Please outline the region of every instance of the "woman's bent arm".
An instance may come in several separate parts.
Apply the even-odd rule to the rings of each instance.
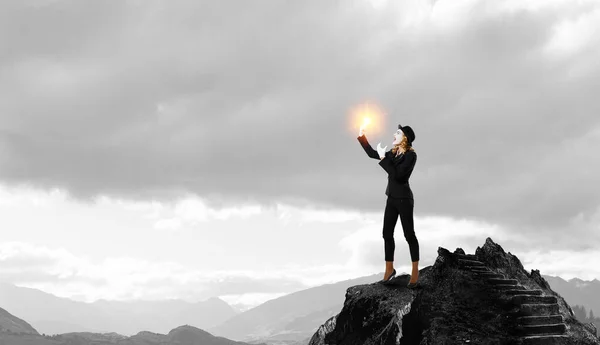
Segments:
[[[412,152],[406,154],[406,156],[402,162],[396,166],[393,165],[390,159],[381,160],[379,164],[391,177],[397,181],[401,181],[406,175],[408,173],[413,169],[416,162],[416,153]]]

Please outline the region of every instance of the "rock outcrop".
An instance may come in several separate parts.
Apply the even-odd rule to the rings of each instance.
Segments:
[[[554,292],[538,270],[526,272],[518,258],[487,237],[483,247],[477,247],[475,254],[467,254],[459,247],[453,253],[442,247],[438,247],[438,256],[434,264],[420,270],[419,279],[422,286],[414,291],[406,287],[410,276],[406,274],[396,277],[387,285],[376,283],[354,286],[347,289],[343,309],[320,326],[310,340],[309,345],[365,345],[372,344],[431,345],[471,344],[486,345],[570,344],[585,345],[600,345],[600,341],[588,326],[577,321],[571,308],[561,296]]]

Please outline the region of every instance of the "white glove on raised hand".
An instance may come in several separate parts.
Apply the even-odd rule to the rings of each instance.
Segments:
[[[363,126],[361,126],[359,132],[359,136],[363,136],[365,133],[365,127]]]
[[[377,146],[377,151],[381,159],[382,157],[382,160],[385,155],[386,150],[387,146],[386,146],[382,148],[381,145],[381,141]]]

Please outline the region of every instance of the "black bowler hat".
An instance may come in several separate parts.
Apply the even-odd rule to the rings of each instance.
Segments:
[[[400,123],[398,126],[398,129],[401,129],[404,133],[407,138],[410,145],[412,145],[412,143],[415,139],[415,134],[413,130],[410,126],[402,126]]]

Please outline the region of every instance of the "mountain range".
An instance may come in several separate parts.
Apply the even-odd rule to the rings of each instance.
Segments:
[[[161,333],[167,333],[171,330],[181,325],[188,324],[203,329],[215,326],[234,316],[239,313],[221,299],[214,297],[198,303],[191,303],[180,300],[148,301],[132,301],[128,302],[99,300],[93,303],[80,302],[55,296],[36,289],[22,287],[0,282],[0,306],[12,314],[28,321],[39,332],[47,334],[58,334],[70,332],[114,332],[124,335],[134,335],[141,331],[149,331]]]
[[[240,313],[223,301],[215,297],[202,302],[191,303],[178,300],[125,302],[100,300],[93,303],[78,302],[52,295],[35,289],[20,287],[6,283],[0,283],[0,307],[19,318],[18,327],[50,335],[79,332],[117,334],[122,337],[138,335],[142,332],[148,332],[154,334],[168,334],[182,325],[189,325],[219,337],[250,343],[266,342],[270,344],[305,344],[321,324],[342,309],[346,290],[352,286],[371,283],[381,278],[383,273],[329,284],[298,291],[269,301]],[[567,280],[553,276],[543,276],[556,292],[560,293],[570,305],[582,305],[600,315],[600,282],[596,279],[587,282],[577,278]],[[0,322],[0,328],[6,326]]]
[[[189,325],[183,325],[175,328],[164,334],[143,331],[129,337],[114,333],[73,332],[54,335],[41,334],[25,321],[11,314],[4,309],[0,307],[0,344],[13,345],[191,345],[195,344],[212,345],[249,345],[248,343],[238,342],[221,337],[216,337],[205,331]]]

